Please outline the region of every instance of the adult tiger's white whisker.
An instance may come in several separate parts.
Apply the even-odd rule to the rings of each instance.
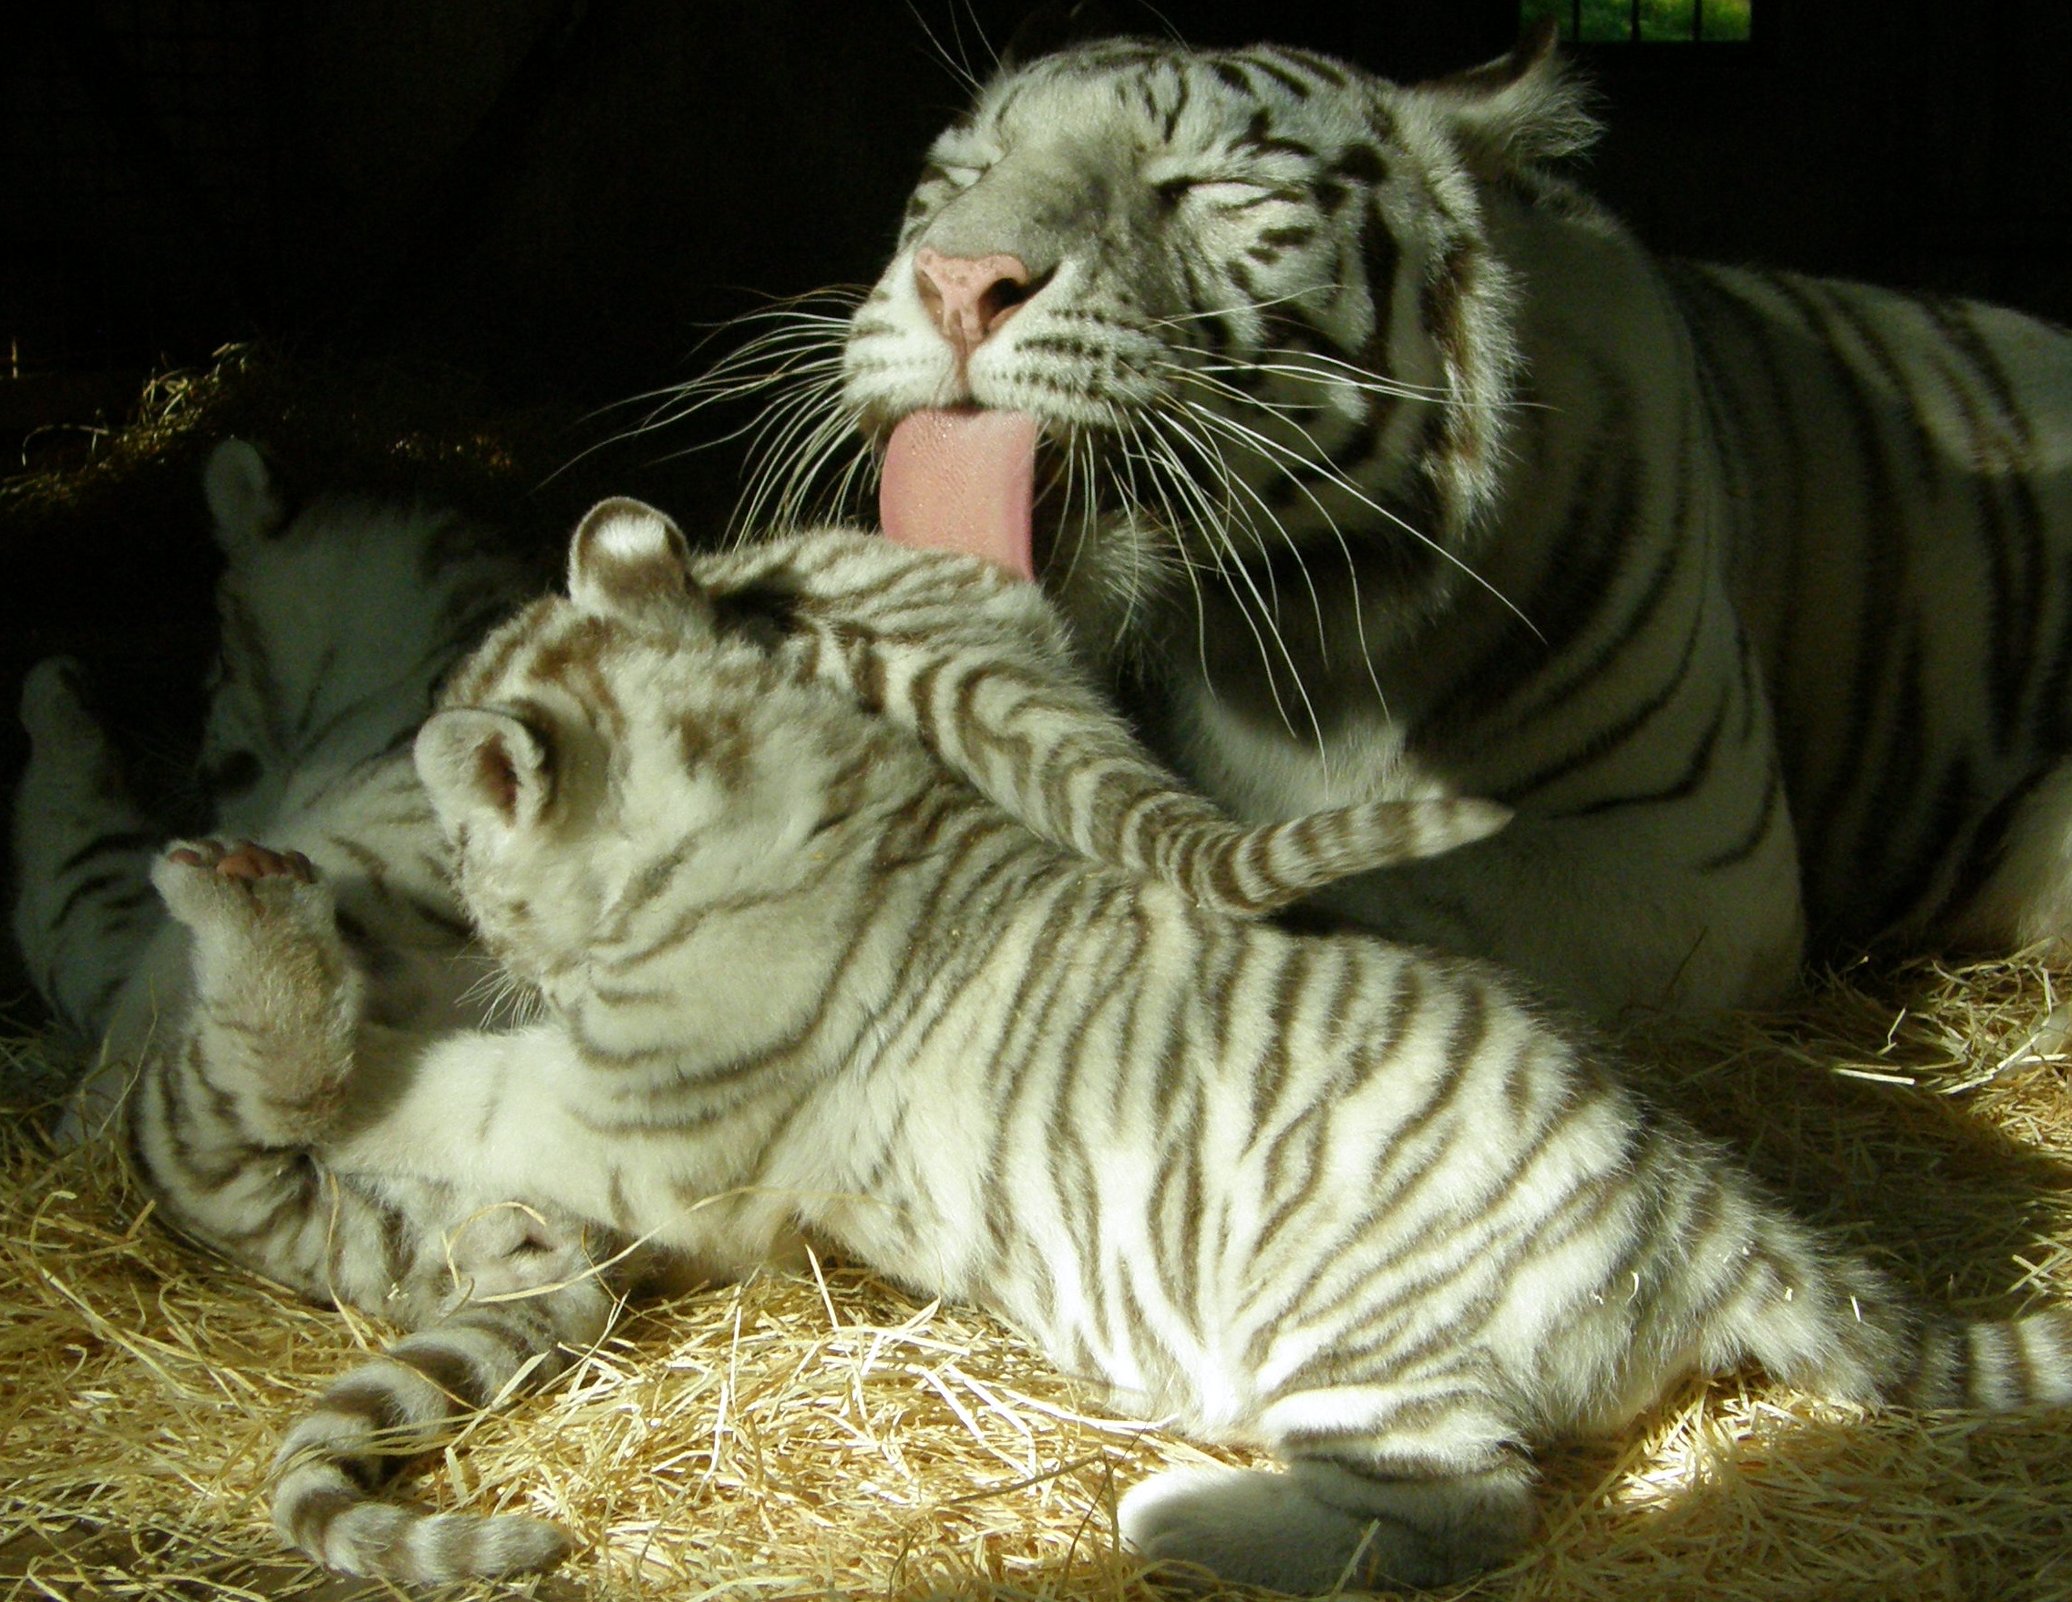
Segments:
[[[1116,459],[1120,462],[1122,471],[1121,495],[1123,507],[1119,515],[1129,520],[1132,526],[1140,526],[1149,519],[1150,513],[1137,482],[1136,465],[1140,458],[1141,446],[1135,437],[1139,431],[1132,421],[1117,448]],[[1130,583],[1125,593],[1122,617],[1118,625],[1116,645],[1127,640],[1129,623],[1134,617],[1137,598],[1142,589],[1145,541],[1138,537],[1128,541],[1126,547],[1131,553]],[[1123,589],[1119,576],[1113,583],[1114,589]]]
[[[1148,320],[1148,326],[1155,328],[1177,328],[1187,323],[1246,315],[1297,301],[1315,292],[1315,285],[1276,296],[1206,308],[1197,311],[1164,315]]]
[[[1326,643],[1321,600],[1296,547],[1278,517],[1229,464],[1220,447],[1206,436],[1202,441],[1206,457],[1217,476],[1225,499],[1215,525],[1218,540],[1231,549],[1232,561],[1249,576],[1250,570],[1231,535],[1232,525],[1238,527],[1261,552],[1267,547],[1252,510],[1238,501],[1233,491],[1241,489],[1252,495],[1258,510],[1298,555],[1297,567],[1307,588],[1316,617],[1320,647]],[[1328,764],[1328,749],[1316,709],[1279,626],[1280,606],[1276,569],[1271,564],[1267,568],[1268,602],[1276,641],[1288,663],[1290,677],[1302,699],[1320,759]],[[1299,737],[1299,732],[1283,713],[1283,720],[1292,736]],[[1265,663],[1271,680],[1272,666]]]
[[[1284,523],[1254,486],[1231,468],[1221,449],[1210,436],[1204,434],[1197,445],[1203,458],[1217,474],[1223,486],[1227,509],[1233,512],[1233,518],[1247,533],[1262,554],[1268,546],[1251,509],[1235,504],[1234,491],[1243,492],[1297,560],[1296,564],[1308,591],[1320,650],[1327,649],[1329,639],[1322,598],[1302,556],[1301,548]],[[1291,656],[1289,662],[1290,672],[1309,712],[1310,728],[1316,739],[1319,759],[1329,765],[1329,748],[1313,704]],[[1219,540],[1228,543],[1230,534],[1221,519],[1204,523],[1204,528],[1213,527]],[[1341,548],[1345,548],[1344,537],[1326,516],[1323,522],[1337,534]],[[1233,559],[1249,579],[1249,569],[1233,550]],[[1277,613],[1278,591],[1271,597]],[[1370,659],[1368,670],[1371,682],[1373,673]],[[1269,680],[1271,684],[1271,666],[1268,662]],[[1323,510],[1319,504],[1316,508],[1322,516]],[[1296,732],[1290,722],[1291,735]],[[1268,568],[1270,580],[1274,571]],[[1284,643],[1283,654],[1288,654]]]
[[[1282,480],[1300,489],[1337,547],[1346,564],[1356,642],[1365,676],[1375,695],[1377,707],[1386,715],[1389,700],[1381,684],[1366,632],[1366,618],[1359,592],[1359,566],[1350,542],[1338,519],[1332,517],[1306,482],[1291,473]],[[1285,524],[1241,474],[1237,480],[1259,503],[1261,509],[1272,522],[1302,572],[1309,589],[1317,623],[1320,649],[1328,644],[1322,598],[1309,571],[1304,551]],[[1314,439],[1303,429],[1304,438],[1314,445]],[[1329,754],[1320,749],[1320,758]]]
[[[743,337],[692,379],[637,394],[598,410],[601,412],[645,401],[662,401],[731,381],[771,352],[821,353],[838,365],[854,304],[861,298],[861,291],[829,291],[771,307],[760,308],[714,326],[695,348],[694,352],[727,333],[744,331],[758,324],[771,324]],[[800,306],[816,299],[830,299],[840,310],[837,314],[805,311]]]
[[[743,354],[741,360],[725,363],[671,391],[649,416],[659,416],[673,402],[680,418],[717,402],[753,396],[766,390],[801,381],[839,381],[842,359],[839,351],[819,346],[793,353],[774,353],[768,349]],[[758,366],[775,354],[778,359]]]
[[[831,513],[838,520],[857,518],[875,525],[875,515],[867,516],[850,508],[860,507],[863,498],[860,492],[861,482],[875,464],[874,454],[858,440],[848,462],[836,483],[832,496]],[[853,419],[844,431],[853,434]]]
[[[677,457],[743,438],[748,438],[747,454],[751,463],[751,483],[759,483],[768,476],[767,463],[771,454],[770,436],[773,429],[791,429],[809,425],[810,420],[824,411],[829,385],[817,385],[780,398],[724,434],[690,442],[669,456]]]
[[[712,406],[753,397],[774,390],[801,387],[811,400],[840,389],[844,319],[815,317],[818,327],[798,328],[791,322],[759,334],[723,357],[705,373],[682,384],[651,391],[598,410],[593,416],[641,401],[654,402],[648,411],[631,426],[611,433],[571,456],[542,481],[550,482],[600,450],[658,430],[678,427]],[[728,430],[690,443],[670,455],[681,455],[736,441],[755,430],[757,417]],[[778,317],[778,311],[764,309],[739,321]],[[790,351],[769,365],[760,365],[788,347]],[[786,405],[792,397],[780,396],[771,406]]]
[[[821,379],[840,376],[840,355],[833,352],[801,353],[774,353],[766,351],[754,353],[754,362],[768,364],[756,366],[747,361],[716,369],[682,386],[668,399],[677,406],[701,409],[717,401],[750,396],[801,379]],[[657,406],[657,415],[665,408]]]
[[[1225,399],[1235,405],[1268,413],[1293,424],[1294,414],[1327,410],[1325,402],[1269,401],[1205,370],[1175,361],[1159,363],[1171,376],[1168,381],[1198,388]]]
[[[824,404],[826,398],[839,391],[839,376],[813,377],[801,375],[754,416],[722,433],[683,447],[686,452],[748,437],[752,442],[766,432],[771,414]],[[644,433],[667,427],[676,427],[715,404],[752,395],[760,389],[775,386],[780,380],[773,377],[768,384],[745,385],[738,389],[706,395],[635,432]]]
[[[1328,630],[1323,599],[1305,561],[1303,548],[1257,487],[1232,468],[1220,447],[1205,439],[1213,453],[1206,458],[1218,476],[1232,520],[1239,525],[1263,554],[1269,545],[1261,526],[1261,518],[1294,559],[1309,597],[1320,653],[1328,666]],[[1323,523],[1337,538],[1341,548],[1345,548],[1344,536],[1326,516]],[[1327,744],[1317,729],[1319,759],[1328,759]],[[1277,609],[1279,600],[1277,589],[1272,597]]]
[[[828,464],[845,446],[860,454],[866,451],[857,432],[854,413],[838,410],[817,415],[800,408],[757,455],[758,469],[737,513],[736,524],[744,531],[764,531],[764,507],[774,507],[769,524],[777,528],[794,527],[804,522],[817,484]],[[842,482],[850,483],[857,464],[853,460]]]
[[[1303,454],[1198,402],[1184,401],[1180,403],[1209,426],[1237,442],[1250,445],[1260,456],[1284,468],[1306,468],[1314,472],[1321,481],[1341,491],[1426,546],[1511,612],[1537,638],[1545,639],[1536,624],[1500,590],[1443,542],[1423,532],[1368,492],[1329,461]]]
[[[1192,523],[1217,559],[1217,567],[1258,647],[1275,709],[1292,735],[1298,728],[1284,703],[1274,664],[1276,652],[1267,645],[1268,635],[1287,669],[1311,728],[1322,742],[1321,720],[1312,702],[1293,654],[1274,619],[1272,605],[1249,568],[1228,545],[1228,535],[1196,478],[1186,471],[1184,461],[1165,431],[1184,428],[1179,419],[1169,414],[1149,410],[1143,420],[1153,432],[1173,470],[1170,483],[1184,495],[1191,496],[1199,516]],[[1204,456],[1215,447],[1184,432],[1183,436]],[[1155,486],[1163,493],[1168,481],[1160,478]],[[1232,560],[1226,564],[1221,555],[1228,548]],[[1188,526],[1186,521],[1175,517],[1175,527]]]
[[[804,365],[823,365],[831,371],[838,370],[849,318],[774,308],[755,311],[721,326],[716,333],[755,322],[770,321],[777,325],[743,340],[691,380],[634,396],[619,405],[656,401],[655,416],[672,402],[695,396],[701,407],[709,396],[749,395],[783,380]],[[759,372],[756,366],[774,355],[782,358]],[[812,363],[800,364],[800,356],[816,358]]]
[[[1151,509],[1138,485],[1136,471],[1138,463],[1142,462],[1160,499],[1164,500],[1161,466],[1144,444],[1140,425],[1133,419],[1120,453],[1132,508],[1132,516],[1142,522],[1152,520]],[[1206,599],[1191,559],[1181,563],[1195,603],[1197,649],[1202,673],[1206,679],[1209,672]],[[1141,570],[1148,542],[1140,538],[1128,542],[1133,559],[1132,576],[1137,588],[1131,591],[1132,601],[1142,583]],[[1165,526],[1170,531],[1177,528],[1169,503],[1165,515]],[[1126,609],[1124,625],[1132,613]]]
[[[1405,399],[1421,399],[1443,404],[1470,405],[1451,389],[1442,385],[1424,385],[1380,373],[1322,350],[1282,350],[1267,358],[1238,361],[1205,360],[1197,364],[1202,372],[1264,373],[1316,383],[1366,390]]]
[[[953,54],[937,33],[915,0],[906,0],[906,8],[925,38],[932,53],[950,72],[953,78],[968,92],[975,93],[983,86],[964,55],[961,31],[957,26],[954,6],[951,15],[951,23],[958,45],[957,53]]]
[[[796,404],[767,410],[750,443],[750,453],[759,466],[768,464],[757,476],[773,481],[788,469],[792,485],[783,490],[781,498],[792,498],[809,464],[823,449],[841,422],[821,408],[802,400]]]
[[[1366,679],[1375,696],[1377,707],[1387,713],[1388,698],[1383,688],[1366,633],[1365,607],[1360,604],[1358,566],[1349,541],[1338,520],[1330,515],[1309,485],[1295,473],[1288,473],[1286,481],[1296,485],[1317,513],[1323,526],[1329,529],[1346,564],[1352,597],[1351,611],[1354,623],[1355,635]],[[1320,643],[1328,637],[1323,625],[1321,601],[1304,561],[1302,568],[1306,581],[1310,582],[1312,599],[1317,607]],[[1537,635],[1538,631],[1509,601],[1462,564],[1460,565],[1494,594]],[[1289,547],[1300,558],[1301,552],[1295,541],[1276,518]],[[1329,463],[1321,449],[1316,449],[1311,460]],[[1182,401],[1189,409],[1202,410],[1192,401]],[[1299,430],[1314,448],[1315,443],[1305,430]],[[1210,417],[1222,421],[1220,414],[1208,413]],[[1328,477],[1336,474],[1336,469],[1329,469]]]
[[[1055,539],[1072,538],[1071,554],[1058,584],[1058,588],[1069,589],[1078,571],[1096,515],[1091,476],[1091,448],[1078,434],[1067,436],[1060,470],[1061,482],[1054,526],[1057,531]],[[1082,449],[1088,452],[1087,507],[1084,530],[1074,530],[1071,517]]]

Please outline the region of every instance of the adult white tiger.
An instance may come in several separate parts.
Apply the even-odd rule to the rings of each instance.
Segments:
[[[1494,794],[1519,811],[1509,831],[1461,852],[1325,893],[1323,905],[1394,934],[1505,958],[1602,1014],[1635,1002],[1697,1008],[1764,997],[1791,981],[1809,925],[1817,950],[1926,935],[2005,944],[2072,930],[2072,625],[2072,337],[2011,312],[1816,279],[1659,261],[1546,165],[1587,145],[1595,126],[1544,39],[1461,77],[1405,88],[1291,49],[1212,52],[1134,39],[1081,46],[1003,73],[935,144],[893,259],[848,326],[840,405],[886,453],[881,508],[894,539],[977,548],[1042,577],[1183,770],[1242,816],[1279,817],[1367,795]]]

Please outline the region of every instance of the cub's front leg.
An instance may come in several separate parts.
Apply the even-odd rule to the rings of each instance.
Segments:
[[[352,1033],[360,985],[337,930],[331,895],[303,857],[250,844],[198,840],[174,844],[159,855],[150,876],[171,914],[187,930],[185,1011],[163,1017],[125,1105],[130,1149],[164,1220],[238,1262],[310,1295],[420,1322],[438,1312],[437,1232],[427,1221],[444,1210],[438,1185],[364,1184],[325,1169],[310,1149],[347,1099],[355,1065]]]

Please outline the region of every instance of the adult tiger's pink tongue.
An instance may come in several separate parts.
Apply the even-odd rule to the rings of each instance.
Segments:
[[[918,410],[897,424],[888,442],[880,489],[880,517],[888,539],[908,547],[946,549],[979,555],[1027,580],[1034,578],[1031,526],[1037,420],[1027,414],[996,409]]]

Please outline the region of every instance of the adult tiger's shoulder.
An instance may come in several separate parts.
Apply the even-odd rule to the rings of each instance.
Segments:
[[[1206,51],[1131,39],[1078,47],[1002,73],[933,147],[891,262],[848,325],[841,401],[884,458],[882,513],[895,539],[974,546],[1043,580],[1184,772],[1243,815],[1277,818],[1367,795],[1494,794],[1518,810],[1513,827],[1464,851],[1327,892],[1329,908],[1397,935],[1510,960],[1586,1006],[1732,1004],[1787,986],[1804,949],[1940,937],[2012,943],[2066,929],[2072,634],[2072,338],[2023,315],[1828,281],[1664,263],[1555,170],[1595,134],[1583,91],[1542,44],[1456,77],[1408,87],[1293,49]]]

